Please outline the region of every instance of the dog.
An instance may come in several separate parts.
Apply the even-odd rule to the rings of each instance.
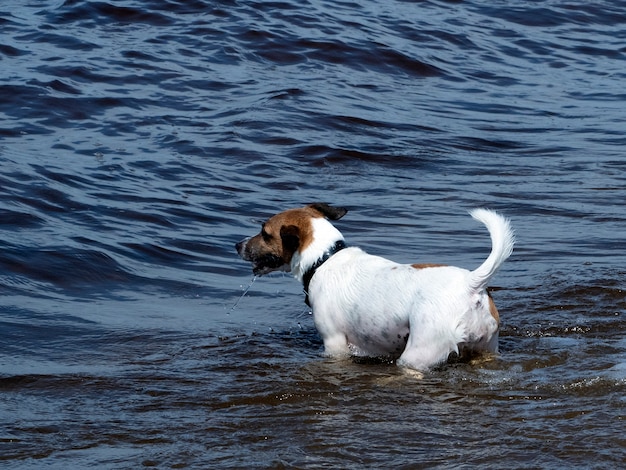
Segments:
[[[261,232],[236,244],[236,250],[242,259],[252,263],[253,273],[259,276],[275,271],[291,272],[296,279],[303,283],[306,303],[312,308],[314,323],[323,341],[325,355],[333,357],[355,356],[359,357],[390,358],[399,366],[422,372],[447,362],[450,357],[498,352],[499,313],[486,287],[500,266],[513,253],[514,237],[509,221],[495,212],[485,209],[475,209],[469,214],[486,226],[490,234],[492,245],[491,253],[479,267],[472,271],[457,267],[435,264],[400,264],[378,256],[371,255],[357,247],[348,247],[342,234],[331,222],[342,218],[348,210],[325,203],[314,203],[301,208],[287,210],[271,217],[262,225]]]

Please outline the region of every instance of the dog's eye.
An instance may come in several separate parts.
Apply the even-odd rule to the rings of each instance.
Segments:
[[[270,234],[268,234],[264,227],[261,232],[261,235],[264,241],[268,241],[272,238]]]

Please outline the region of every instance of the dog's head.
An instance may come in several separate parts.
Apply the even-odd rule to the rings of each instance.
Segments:
[[[345,208],[331,206],[325,203],[315,203],[298,209],[291,209],[273,216],[264,223],[260,233],[252,237],[247,238],[236,244],[236,249],[241,258],[252,263],[254,275],[262,275],[276,270],[290,271],[292,259],[297,252],[302,253],[314,240],[314,233],[313,220],[323,218],[338,220],[348,212]]]

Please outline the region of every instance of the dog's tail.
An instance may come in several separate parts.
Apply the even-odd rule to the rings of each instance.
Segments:
[[[511,255],[515,241],[513,231],[508,220],[502,216],[493,211],[484,209],[475,209],[469,212],[473,218],[483,223],[489,231],[492,243],[492,249],[490,254],[486,260],[476,269],[470,273],[470,289],[475,292],[485,289],[490,279],[506,259]]]

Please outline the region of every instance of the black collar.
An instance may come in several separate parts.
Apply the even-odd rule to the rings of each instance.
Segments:
[[[309,300],[309,296],[308,291],[310,282],[317,269],[321,266],[332,256],[343,249],[347,247],[343,240],[339,240],[321,256],[303,276],[302,280],[305,294],[305,303],[310,306]]]

